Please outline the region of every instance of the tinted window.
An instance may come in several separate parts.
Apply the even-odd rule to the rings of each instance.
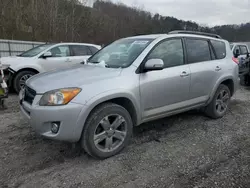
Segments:
[[[246,55],[248,52],[247,47],[245,46],[240,46],[240,49],[241,55]]]
[[[185,64],[184,63],[184,59],[182,43],[181,39],[171,39],[173,40],[168,40],[161,43],[150,53],[147,59],[162,59],[164,63],[165,67],[164,65],[165,68],[170,67],[181,65]]]
[[[81,45],[75,45],[71,46],[72,51],[72,55],[75,56],[81,56],[92,55],[90,51],[87,46]]]
[[[235,56],[236,54],[236,50],[239,50],[240,52],[240,50],[239,46],[235,46],[233,53]]]
[[[94,54],[99,50],[97,48],[93,46],[89,46],[89,48],[93,55]]]
[[[58,46],[53,48],[50,50],[48,50],[52,53],[52,57],[65,57],[70,56],[70,51],[68,46]]]
[[[211,40],[211,43],[215,51],[217,59],[221,59],[225,58],[226,54],[226,47],[224,42],[213,40]]]
[[[188,60],[189,63],[193,63],[207,61],[211,60],[211,58],[208,41],[199,39],[186,39],[187,52]]]

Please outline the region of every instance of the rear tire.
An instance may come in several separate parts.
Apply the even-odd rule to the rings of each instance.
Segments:
[[[125,148],[128,144],[132,136],[133,124],[131,117],[129,113],[126,109],[119,105],[112,103],[104,103],[97,107],[89,116],[84,127],[81,140],[81,144],[84,150],[90,155],[95,158],[99,159],[103,159],[108,158],[117,154]]]
[[[21,89],[25,84],[26,80],[36,74],[34,71],[22,71],[18,73],[17,74],[14,78],[13,81],[13,88],[16,93],[19,93]]]
[[[218,87],[218,88],[212,100],[205,109],[205,114],[211,118],[216,119],[220,118],[224,116],[228,109],[228,105],[230,101],[231,95],[229,88],[226,85],[222,84]]]

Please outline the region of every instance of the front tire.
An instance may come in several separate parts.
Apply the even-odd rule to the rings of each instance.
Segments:
[[[34,71],[22,71],[18,73],[17,74],[14,78],[13,81],[13,88],[16,93],[19,93],[20,91],[25,85],[26,80],[36,74]]]
[[[214,119],[216,119],[220,118],[224,116],[228,109],[228,105],[230,101],[231,95],[231,93],[227,85],[221,84],[218,88],[212,100],[209,105],[205,108],[205,114],[210,117]]]
[[[103,159],[108,158],[117,154],[125,148],[128,144],[130,140],[132,135],[133,125],[131,117],[129,113],[126,109],[119,105],[112,103],[104,103],[96,108],[89,116],[83,130],[81,141],[82,146],[85,151],[90,155],[95,158],[99,159]]]

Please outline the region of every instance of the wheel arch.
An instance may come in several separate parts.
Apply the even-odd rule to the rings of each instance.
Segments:
[[[22,68],[12,74],[14,75],[11,76],[11,80],[9,82],[10,86],[14,86],[13,85],[14,78],[18,75],[17,74],[23,71],[31,71],[36,73],[36,74],[40,73],[37,69],[33,68],[26,67],[28,68]]]
[[[227,86],[228,86],[231,95],[232,97],[235,92],[235,88],[236,90],[235,86],[236,84],[232,76],[228,76],[224,78],[219,80],[214,87],[211,93],[208,101],[207,104],[209,104],[212,100],[218,88],[221,84],[223,84]]]
[[[83,109],[79,116],[76,129],[74,131],[74,136],[77,137],[78,140],[80,140],[84,126],[87,120],[87,119],[94,110],[99,106],[105,103],[111,102],[112,103],[117,104],[125,108],[129,113],[132,119],[134,127],[135,126],[139,124],[140,124],[141,120],[140,112],[138,108],[139,108],[136,104],[135,99],[131,98],[132,97],[128,95],[130,94],[125,94],[121,95],[117,95],[115,96],[111,95],[94,100],[94,102],[88,105],[89,104],[85,104]]]

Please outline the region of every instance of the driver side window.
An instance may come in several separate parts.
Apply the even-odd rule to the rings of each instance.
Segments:
[[[55,47],[49,50],[50,53],[51,51],[52,57],[66,57],[70,56],[70,51],[68,46],[58,46],[56,47]]]
[[[149,55],[147,59],[149,60],[152,59],[159,59],[163,60],[164,64],[164,68],[167,68],[182,65],[184,64],[184,55],[183,50],[182,43],[181,39],[171,39],[161,43],[153,49],[153,50]]]

